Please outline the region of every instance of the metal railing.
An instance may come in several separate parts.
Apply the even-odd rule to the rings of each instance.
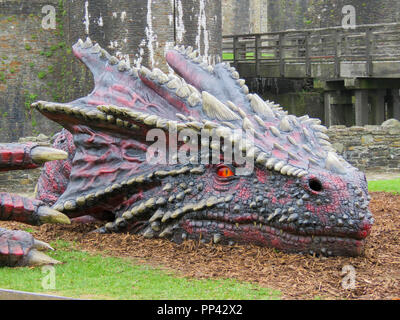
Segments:
[[[312,77],[312,64],[333,64],[335,77],[340,78],[341,62],[362,62],[366,64],[367,75],[372,77],[372,66],[374,61],[400,61],[400,23],[391,23],[389,24],[361,25],[353,29],[346,29],[338,27],[303,30],[291,30],[267,33],[223,36],[223,60],[231,62],[236,66],[242,64],[254,64],[254,76],[258,76],[263,65],[278,67],[281,78],[285,76],[285,65],[290,64],[305,64],[305,77]]]

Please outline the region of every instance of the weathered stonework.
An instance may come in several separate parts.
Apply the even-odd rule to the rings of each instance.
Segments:
[[[356,127],[347,128],[344,126],[333,126],[329,128],[329,135],[334,148],[340,154],[353,165],[361,170],[376,171],[400,171],[400,122],[395,120],[390,120],[391,125],[373,126]]]
[[[130,61],[130,65],[156,67],[164,64],[164,56],[167,49],[178,44],[194,47],[214,61],[221,53],[221,0],[73,0],[0,0],[0,142],[13,142],[22,137],[42,132],[48,135],[56,133],[60,127],[29,108],[30,104],[38,99],[59,102],[71,101],[88,94],[93,88],[93,79],[86,67],[73,57],[71,47],[80,37],[84,40],[89,36],[112,54]],[[56,29],[44,29],[41,24],[46,14],[41,11],[47,5],[53,6],[56,14]]]
[[[59,126],[49,121],[36,112],[30,109],[30,103],[37,98],[39,93],[42,99],[56,98],[57,84],[60,78],[59,73],[61,45],[63,46],[62,40],[58,35],[58,30],[46,30],[41,27],[42,7],[49,4],[57,8],[58,0],[46,1],[41,0],[25,1],[9,1],[0,1],[0,142],[17,141],[19,137],[28,135],[37,132],[55,133]]]
[[[328,1],[314,0],[222,0],[223,20],[223,31],[224,35],[272,32],[293,29],[322,28],[329,27],[340,26],[344,17],[342,10],[344,6],[351,5],[355,8],[356,14],[356,24],[372,24],[396,22],[400,21],[400,2],[396,0],[332,0]]]

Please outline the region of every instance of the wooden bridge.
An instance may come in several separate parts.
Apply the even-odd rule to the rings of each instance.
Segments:
[[[359,125],[383,122],[388,116],[400,118],[400,24],[396,23],[389,24],[361,25],[353,29],[346,29],[339,27],[303,30],[291,30],[258,34],[223,36],[223,58],[237,68],[243,78],[279,78],[294,79],[311,78],[318,87],[325,90],[325,121],[327,125],[338,124],[343,118],[343,114],[349,113],[349,105],[355,105],[355,123]],[[368,98],[372,90],[377,90],[368,104]],[[386,102],[392,101],[391,106]]]

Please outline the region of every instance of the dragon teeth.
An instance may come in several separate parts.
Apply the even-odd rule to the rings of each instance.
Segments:
[[[282,171],[281,170],[285,165],[286,164],[282,161],[278,162],[278,163],[274,165],[274,170],[278,172]]]

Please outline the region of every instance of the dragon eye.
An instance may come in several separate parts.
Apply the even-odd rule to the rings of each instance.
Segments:
[[[234,173],[229,167],[225,166],[220,166],[217,171],[217,175],[220,177],[225,178],[231,177],[235,175]]]

